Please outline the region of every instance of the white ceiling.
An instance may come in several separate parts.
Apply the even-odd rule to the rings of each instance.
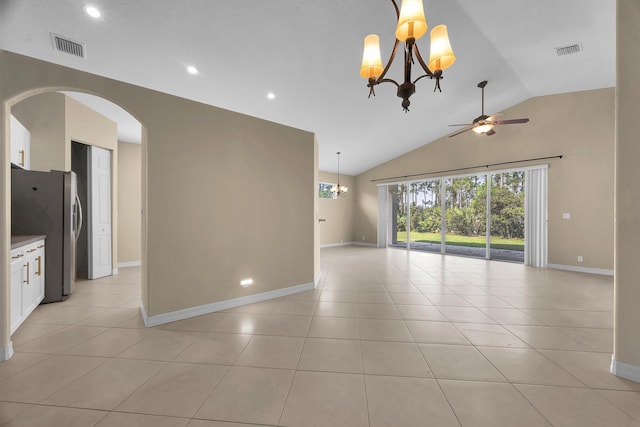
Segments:
[[[395,17],[390,0],[187,0],[91,0],[104,13],[97,21],[84,13],[82,0],[0,0],[0,48],[40,59],[315,132],[320,146],[320,170],[336,172],[337,160],[335,152],[341,151],[341,172],[354,175],[452,132],[448,124],[468,122],[480,114],[479,80],[490,80],[486,90],[486,112],[496,112],[535,96],[615,86],[615,0],[424,0],[429,27],[445,22],[458,61],[443,73],[442,93],[433,93],[433,81],[424,78],[418,83],[409,114],[403,112],[393,84],[378,85],[375,98],[367,99],[366,81],[358,76],[364,35],[379,33],[384,62],[393,48]],[[52,50],[51,32],[85,43],[86,60]],[[581,42],[583,53],[558,57],[555,48]],[[401,79],[402,69],[394,65],[387,77]],[[428,39],[417,41],[424,56],[428,56]],[[201,75],[187,75],[185,66],[196,65]],[[266,99],[267,92],[275,92],[275,100]],[[116,119],[124,129],[125,119]]]

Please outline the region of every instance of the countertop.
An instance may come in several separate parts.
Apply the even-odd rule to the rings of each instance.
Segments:
[[[22,236],[11,236],[11,250],[24,246],[28,244],[33,243],[46,238],[46,235],[26,235]]]

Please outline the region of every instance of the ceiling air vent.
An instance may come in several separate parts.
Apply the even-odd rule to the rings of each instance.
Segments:
[[[572,45],[556,48],[557,55],[560,56],[569,55],[579,53],[582,51],[582,45],[580,44],[576,44]]]
[[[84,44],[77,42],[56,34],[52,33],[51,34],[54,49],[59,51],[73,55],[81,58],[85,58],[85,53]]]

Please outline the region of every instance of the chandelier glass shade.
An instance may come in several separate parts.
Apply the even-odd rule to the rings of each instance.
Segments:
[[[372,34],[366,37],[364,43],[364,48],[362,64],[360,72],[360,75],[365,78],[375,78],[381,75],[384,69],[382,63],[379,42],[379,36]]]
[[[425,16],[422,0],[403,0],[398,19],[398,22],[395,34],[397,39],[403,42],[412,37],[417,40],[426,34],[428,27]]]
[[[446,25],[439,25],[432,29],[430,34],[431,46],[428,65],[424,61],[415,42],[427,33],[428,27],[424,12],[422,0],[403,0],[399,9],[395,0],[390,0],[395,10],[398,21],[395,33],[396,39],[392,52],[386,66],[382,64],[379,41],[379,37],[374,34],[368,35],[364,41],[363,58],[360,71],[360,75],[368,80],[369,96],[375,95],[375,86],[384,82],[393,83],[397,88],[397,96],[402,98],[403,111],[408,112],[410,103],[409,99],[415,92],[415,85],[417,81],[425,77],[436,80],[434,91],[441,91],[440,84],[442,78],[442,71],[451,66],[455,62],[456,58],[452,50]],[[404,81],[399,83],[392,79],[385,77],[395,58],[400,42],[404,43]],[[424,73],[412,80],[412,67],[415,63],[416,58]]]
[[[431,70],[443,70],[450,67],[454,63],[456,59],[453,53],[448,36],[448,30],[446,25],[438,25],[431,30],[431,40],[430,59],[428,65]]]
[[[340,156],[341,152],[337,152],[338,160],[338,183],[332,186],[330,190],[334,196],[334,198],[343,197],[347,196],[348,192],[348,187],[344,186],[345,185],[340,185],[340,172],[339,168],[340,162],[339,164]]]

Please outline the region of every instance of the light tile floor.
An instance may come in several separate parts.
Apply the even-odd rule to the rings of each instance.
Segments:
[[[40,306],[14,335],[15,357],[0,365],[0,426],[141,426],[238,427],[254,425],[305,426],[640,426],[640,385],[613,376],[608,372],[612,345],[613,284],[610,277],[532,268],[521,265],[425,253],[357,247],[323,248],[321,283],[317,290],[145,329],[138,310],[140,269],[122,268],[119,275],[94,281],[81,281],[69,301]]]

